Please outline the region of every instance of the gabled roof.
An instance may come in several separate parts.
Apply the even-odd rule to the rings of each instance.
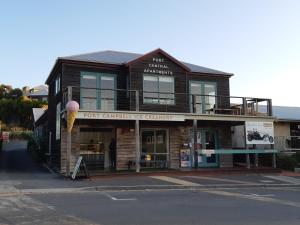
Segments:
[[[40,85],[35,87],[34,87],[29,90],[28,96],[48,96],[48,86],[44,85]]]
[[[279,121],[300,121],[300,107],[296,107],[282,106],[272,106],[273,114]],[[266,110],[266,106],[262,105],[260,107],[261,110]]]
[[[184,64],[173,57],[161,49],[159,48],[155,50],[145,54],[137,58],[126,63],[128,65],[134,64],[136,62],[141,60],[146,57],[150,56],[150,55],[159,53],[166,57],[167,58],[172,61],[176,64],[182,68],[187,71],[191,71],[189,67],[188,67]]]
[[[102,51],[83,54],[69,56],[57,58],[60,59],[80,61],[93,62],[100,63],[104,63],[120,65],[124,65],[129,64],[140,58],[146,56],[143,54],[131,53],[125,52],[106,50],[107,51]],[[190,72],[201,73],[212,74],[217,75],[232,76],[233,74],[212,69],[180,61],[174,58],[164,51],[160,49],[158,49],[146,54],[146,55],[156,52],[154,51],[159,51],[161,52],[170,58],[178,64],[187,70],[192,71]]]
[[[34,123],[45,113],[46,109],[44,108],[32,108],[33,117],[34,121]]]

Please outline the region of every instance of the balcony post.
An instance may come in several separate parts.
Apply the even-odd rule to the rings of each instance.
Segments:
[[[196,113],[196,96],[194,95],[192,95],[192,112],[195,113]]]
[[[267,114],[268,112],[268,116],[273,116],[272,105],[272,99],[268,99],[267,108],[268,110]]]
[[[139,121],[137,118],[135,121],[135,131],[136,147],[136,163],[135,161],[136,168],[136,172],[140,172],[140,130]],[[137,113],[139,110],[139,92],[137,89],[135,92],[136,109]]]
[[[245,97],[243,97],[243,109],[244,115],[248,115],[248,112],[247,101]]]
[[[198,132],[197,125],[197,121],[195,118],[193,121],[193,128],[194,144],[194,158],[195,168],[198,168],[198,156],[197,141],[197,130]]]

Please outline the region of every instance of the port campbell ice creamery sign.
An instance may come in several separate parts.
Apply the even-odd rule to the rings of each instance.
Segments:
[[[146,113],[133,113],[113,112],[88,112],[79,111],[76,118],[79,119],[92,119],[113,120],[139,120],[160,121],[184,121],[185,117],[182,115],[159,114],[155,113],[156,114]]]
[[[166,63],[164,58],[160,57],[153,57],[151,63],[148,63],[147,67],[145,68],[144,69],[144,73],[156,74],[167,75],[173,75],[173,72]]]

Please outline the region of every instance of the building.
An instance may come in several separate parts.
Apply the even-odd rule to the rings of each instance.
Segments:
[[[48,130],[49,142],[51,151],[49,162],[62,173],[67,175],[72,171],[80,154],[89,166],[97,170],[105,170],[109,168],[111,163],[109,152],[114,139],[116,148],[116,169],[121,170],[147,168],[167,168],[174,169],[198,167],[204,168],[209,167],[221,168],[234,166],[234,154],[242,155],[250,168],[250,153],[257,154],[272,153],[270,157],[277,151],[273,149],[273,142],[258,144],[248,144],[240,149],[234,149],[232,145],[232,133],[235,126],[245,126],[246,122],[267,123],[273,128],[272,104],[270,99],[253,98],[230,96],[229,80],[233,74],[207,68],[179,61],[161,49],[157,49],[144,55],[113,51],[104,51],[58,58],[55,63],[46,81],[49,87]],[[65,104],[71,100],[75,100],[81,105],[71,135],[71,145],[68,149],[68,135],[66,129],[66,115]],[[259,111],[261,103],[267,105],[265,111]]]
[[[300,107],[273,106],[273,112],[277,119],[276,120],[274,124],[275,140],[275,148],[280,151],[283,152],[293,152],[300,151]]]
[[[44,85],[40,85],[32,88],[30,88],[27,86],[23,87],[23,95],[24,95],[31,99],[46,101],[48,100],[48,86]]]

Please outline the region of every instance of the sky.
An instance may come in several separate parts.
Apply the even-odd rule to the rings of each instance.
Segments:
[[[94,0],[78,1],[80,0],[18,1],[14,0],[4,1],[0,0],[0,83],[10,84],[14,87],[35,86],[44,83],[57,57],[106,50],[114,50],[138,53],[147,53],[157,48],[161,48],[179,60],[227,72],[233,73],[230,83],[231,95],[237,96],[273,98],[273,105],[294,106],[300,106],[299,92],[300,86],[300,0],[294,0],[148,0]]]

